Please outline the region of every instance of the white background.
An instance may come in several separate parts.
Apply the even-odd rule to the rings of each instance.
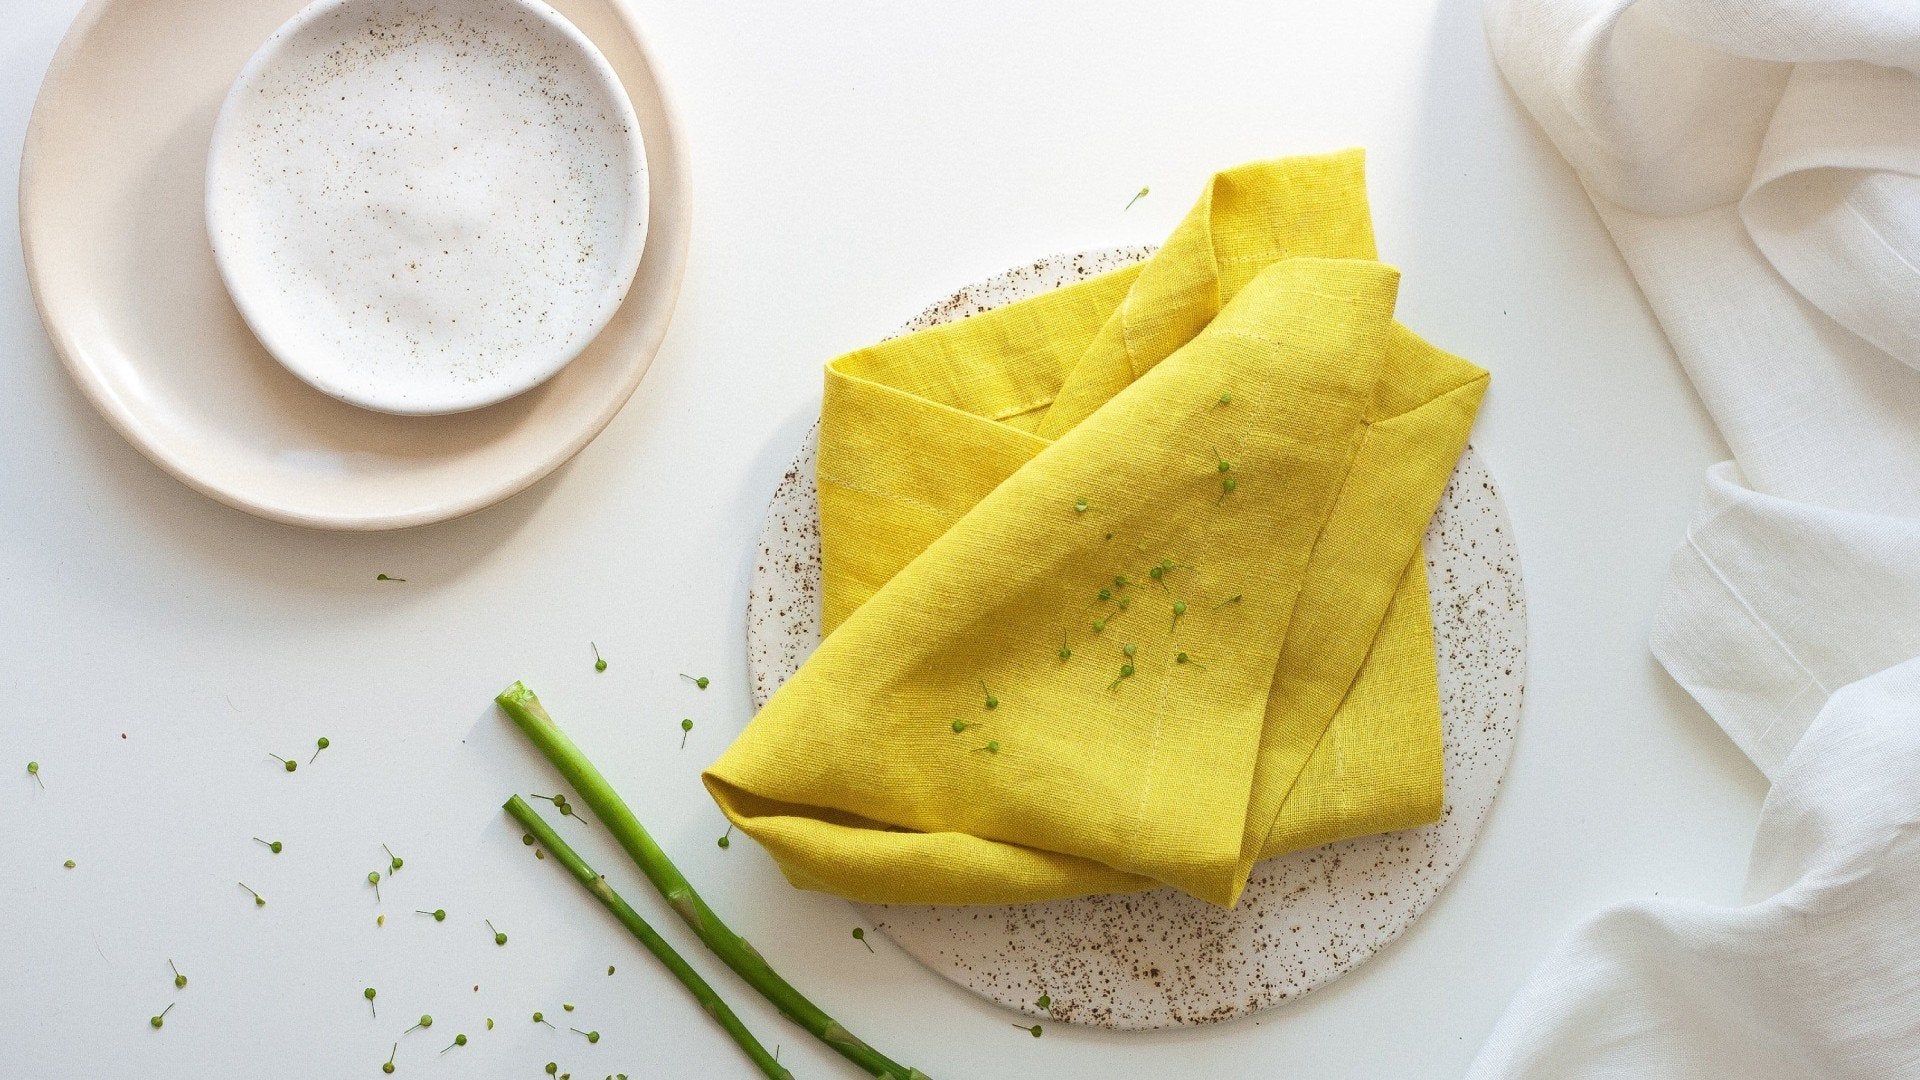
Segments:
[[[0,667],[11,693],[0,718],[0,1075],[26,1077],[374,1077],[398,1031],[423,1011],[437,1023],[402,1039],[397,1076],[538,1078],[550,1059],[577,1077],[746,1077],[751,1070],[687,996],[551,863],[531,859],[498,803],[556,783],[489,703],[515,677],[534,685],[710,899],[772,962],[863,1037],[936,1077],[1445,1077],[1458,1075],[1520,981],[1559,933],[1604,902],[1649,894],[1733,899],[1764,784],[1649,658],[1644,642],[1667,554],[1681,539],[1703,467],[1723,454],[1578,186],[1495,76],[1472,0],[1114,4],[841,2],[641,3],[639,11],[694,151],[695,235],[685,289],[664,349],[631,404],[577,460],[525,494],[466,520],[392,535],[327,535],[261,522],[190,493],[124,444],[68,383],[33,314],[17,246],[0,255]],[[885,333],[951,288],[1043,253],[1160,240],[1213,171],[1251,158],[1365,145],[1382,257],[1403,268],[1402,320],[1495,373],[1474,440],[1505,491],[1521,545],[1531,617],[1531,676],[1518,755],[1475,855],[1426,917],[1369,965],[1301,1002],[1213,1029],[1125,1035],[1051,1025],[1039,1041],[879,941],[872,955],[851,939],[848,905],[790,889],[750,841],[717,850],[721,821],[696,776],[749,716],[742,645],[746,581],[764,505],[817,409],[822,362]],[[0,148],[15,159],[36,88],[76,0],[0,0]],[[728,977],[720,987],[802,1077],[855,1076]],[[585,851],[707,971],[720,973],[603,837],[586,833]],[[600,1044],[531,1024],[568,1000]],[[363,875],[384,863],[383,840],[408,860],[377,906]],[[0,232],[16,235],[13,169],[0,192]],[[309,768],[304,754],[323,733],[334,746]],[[703,694],[675,676],[683,670],[714,678]],[[287,776],[267,752],[302,756]],[[178,1001],[161,1032],[145,1018]],[[482,916],[512,935],[496,949]],[[167,957],[192,978],[175,992]],[[236,879],[269,896],[257,911]],[[377,1022],[359,991],[379,987]],[[445,906],[444,925],[409,913]],[[277,858],[248,837],[284,840]],[[612,663],[593,672],[589,639]]]

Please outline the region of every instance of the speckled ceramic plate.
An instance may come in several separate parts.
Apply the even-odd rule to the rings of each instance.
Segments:
[[[26,133],[20,168],[19,219],[27,273],[47,336],[80,389],[117,430],[167,472],[215,500],[276,521],[334,529],[392,529],[443,520],[495,503],[533,484],[580,450],[608,423],[639,384],[666,332],[684,270],[691,220],[690,178],[684,141],[629,5],[619,0],[551,0],[552,6],[593,43],[617,75],[644,136],[649,199],[644,256],[611,320],[579,355],[546,382],[499,404],[445,416],[395,416],[354,407],[311,388],[273,359],[243,321],[215,268],[205,224],[205,180],[214,119],[234,79],[262,42],[304,5],[301,0],[88,0],[50,63]]]
[[[1131,1029],[1219,1022],[1293,999],[1355,968],[1413,923],[1464,861],[1501,782],[1517,732],[1524,683],[1525,609],[1518,557],[1502,501],[1479,457],[1469,448],[1460,462],[1424,541],[1436,634],[1443,713],[1445,800],[1441,820],[1420,829],[1353,839],[1276,858],[1256,866],[1237,908],[1223,910],[1170,889],[1005,907],[868,906],[864,909],[875,928],[941,976],[1011,1009],[1058,1021]],[[749,667],[757,706],[797,669],[820,641],[820,544],[815,482],[816,427],[776,493],[761,538],[748,612]],[[1153,249],[1135,247],[1044,259],[972,285],[928,309],[902,331],[922,329],[996,307],[1145,258]]]
[[[213,130],[207,168],[206,225],[216,264],[239,311],[269,353],[316,389],[365,408],[400,414],[453,413],[498,403],[546,380],[582,351],[618,309],[641,258],[647,215],[646,155],[637,119],[616,74],[590,40],[543,0],[316,0],[271,35],[234,80]]]

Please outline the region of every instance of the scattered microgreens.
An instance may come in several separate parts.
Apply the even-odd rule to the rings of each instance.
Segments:
[[[1215,611],[1230,605],[1240,603],[1243,599],[1243,594],[1235,594],[1213,607]]]
[[[962,733],[969,728],[977,725],[961,719],[956,719],[952,721],[950,726],[952,731],[957,734]]]
[[[76,868],[75,860],[69,859],[63,863],[64,868],[71,869]]]
[[[415,909],[418,914],[428,915],[438,922],[443,922],[446,917],[446,913],[445,909],[441,908],[428,911],[420,909]]]
[[[1175,657],[1176,664],[1193,666],[1202,670],[1206,670],[1205,665],[1201,664],[1196,661],[1192,660],[1186,652],[1182,651],[1177,653]]]
[[[697,688],[701,690],[707,689],[711,681],[705,676],[692,676],[681,672],[681,677],[694,683]]]
[[[180,973],[173,960],[169,959],[168,962],[170,968],[174,973],[174,983],[177,988],[183,988],[187,986],[188,980],[184,974]]]
[[[1144,185],[1129,201],[1123,209],[1123,212],[1129,210],[1133,204],[1150,194],[1150,188]]]
[[[1124,663],[1120,669],[1119,674],[1109,687],[1110,691],[1116,691],[1124,680],[1132,677],[1135,673],[1134,665],[1130,663]]]
[[[596,643],[590,642],[591,647],[595,658],[594,663],[594,669],[598,672],[603,672],[607,669],[608,663],[598,652]]]
[[[985,709],[990,710],[998,709],[999,700],[987,687],[983,680],[980,684],[983,692],[984,698],[983,704]]]
[[[1237,487],[1237,481],[1235,477],[1228,475],[1222,479],[1221,483],[1222,491],[1220,498],[1217,500],[1217,504],[1224,501],[1225,497],[1235,491]]]
[[[391,582],[400,582],[404,583],[408,579],[391,576],[385,573],[378,573],[376,576],[376,581]]]
[[[1037,999],[1035,1003],[1038,1008],[1045,1009],[1050,1009],[1051,1005],[1051,1000],[1050,995],[1043,993]]]
[[[562,1007],[564,1011],[569,1012],[574,1011],[575,1007],[572,1003],[563,1003]]]
[[[405,864],[403,859],[395,855],[387,845],[383,843],[382,847],[390,857],[390,872],[397,872]]]
[[[272,853],[277,854],[281,853],[283,849],[283,843],[277,840],[273,841],[267,841],[258,837],[253,837],[255,841],[269,848]]]
[[[1130,642],[1123,645],[1121,650],[1123,655],[1129,658],[1133,657],[1136,652],[1136,645]]]
[[[1122,596],[1117,600],[1116,605],[1120,611],[1126,611],[1129,607],[1132,600],[1128,597]]]
[[[591,1044],[596,1044],[600,1039],[600,1033],[597,1031],[583,1031],[577,1028],[569,1028],[569,1030],[582,1035]]]
[[[382,1067],[383,1072],[389,1074],[393,1073],[395,1069],[394,1058],[397,1054],[397,1042],[395,1042],[390,1053],[390,1058]]]
[[[413,1026],[407,1029],[403,1034],[410,1033],[414,1030],[432,1027],[433,1019],[431,1015],[427,1014],[422,1014],[418,1022]]]
[[[684,749],[688,737],[693,727],[693,721],[689,718],[683,718],[680,724],[683,735],[681,749]]]
[[[164,1017],[175,1005],[170,1003],[161,1013],[150,1017],[149,1023],[152,1028],[158,1029],[164,1026]]]
[[[268,756],[282,762],[285,771],[290,773],[297,770],[297,762],[293,760],[288,759],[269,753]]]
[[[1149,570],[1149,578],[1160,584],[1163,589],[1167,588],[1164,578],[1176,570],[1184,570],[1193,571],[1193,567],[1189,565],[1176,563],[1169,559],[1164,559]]]
[[[45,788],[44,780],[40,775],[40,764],[36,761],[29,761],[26,766],[27,773],[36,780],[40,787]]]
[[[544,1070],[550,1077],[557,1073],[557,1063],[549,1061],[551,1062],[546,1063]]]
[[[1062,662],[1071,659],[1072,653],[1068,643],[1068,633],[1063,628],[1062,643],[1057,653]]]
[[[443,1054],[457,1046],[465,1046],[467,1043],[467,1037],[463,1032],[455,1035],[455,1040],[439,1053]]]
[[[557,793],[552,796],[533,795],[531,797],[549,801],[563,817],[573,817],[585,824],[587,820],[575,810],[564,793]],[[529,844],[533,842],[530,833],[525,837],[524,842]],[[690,720],[687,727],[682,730],[690,730]]]
[[[369,1002],[370,1010],[373,1016],[377,1018],[377,1007],[375,1004],[375,999],[377,995],[376,989],[372,987],[366,987],[363,992],[363,997]]]
[[[532,1015],[532,1020],[535,1022],[545,1024],[546,1026],[553,1027],[551,1023],[545,1020],[543,1013],[539,1011],[535,1011]]]
[[[507,942],[507,935],[503,932],[498,931],[489,920],[483,920],[491,931],[493,931],[495,944],[503,947]]]
[[[1114,579],[1114,588],[1125,589],[1129,583],[1128,579],[1123,576],[1116,576]]]
[[[1218,404],[1222,406],[1231,404],[1232,400],[1232,396],[1230,392],[1223,391],[1218,400]]]
[[[1106,619],[1096,619],[1091,624],[1092,633],[1098,634],[1102,633],[1106,626]]]
[[[974,752],[986,752],[992,754],[998,754],[1001,745],[995,740],[991,740],[983,746],[975,748]]]
[[[376,927],[384,927],[385,917],[384,913],[376,915]]]
[[[486,1029],[491,1031],[494,1027],[494,1023],[493,1018],[489,1017],[485,1019]]]
[[[730,825],[727,830],[717,841],[717,846],[723,850],[730,848],[730,836],[734,826]]]
[[[376,902],[381,902],[379,884],[381,877],[379,872],[377,870],[368,872],[366,878],[367,882],[373,887],[376,894]]]
[[[243,883],[238,883],[240,887],[252,894],[255,903],[257,907],[263,907],[266,903],[265,899],[257,892]]]
[[[533,835],[529,833],[530,834],[523,834],[523,844],[526,846],[533,846],[535,842]]]
[[[1183,601],[1176,601],[1172,606],[1172,626],[1177,627],[1179,619],[1187,613],[1187,604]]]
[[[1103,588],[1098,591],[1097,596],[1098,601],[1103,603],[1111,600],[1113,595],[1111,589]]]
[[[1043,1029],[1041,1025],[1037,1024],[1028,1027],[1016,1024],[1012,1024],[1015,1028],[1025,1031],[1036,1039],[1042,1037]]]
[[[330,739],[322,735],[316,741],[316,749],[314,753],[310,758],[310,765],[316,759],[319,754],[330,746]]]
[[[866,942],[866,935],[864,929],[860,927],[856,927],[852,929],[851,937],[865,946],[870,953],[874,952],[870,942]]]

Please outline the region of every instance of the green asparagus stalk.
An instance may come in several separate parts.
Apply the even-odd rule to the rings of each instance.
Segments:
[[[722,1026],[765,1076],[775,1080],[793,1080],[792,1074],[769,1053],[713,988],[618,893],[517,794],[506,802],[504,809],[634,935],[685,986],[706,1011]]]
[[[681,918],[708,948],[785,1016],[878,1080],[929,1080],[923,1072],[896,1063],[860,1040],[776,973],[753,946],[727,926],[704,901],[640,823],[606,779],[557,726],[532,691],[518,681],[496,697],[497,703],[561,774]]]

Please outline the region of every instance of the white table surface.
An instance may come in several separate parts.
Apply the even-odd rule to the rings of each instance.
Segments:
[[[707,895],[789,977],[871,1042],[938,1077],[1449,1077],[1459,1074],[1516,987],[1559,934],[1606,901],[1651,894],[1734,899],[1764,783],[1650,658],[1644,642],[1665,564],[1720,446],[1575,181],[1496,78],[1473,0],[1108,4],[751,3],[639,5],[694,150],[696,229],[684,293],[664,349],[633,401],[576,461],[530,491],[469,519],[392,535],[330,535],[264,523],[187,491],[123,442],[68,382],[34,316],[16,245],[0,256],[0,656],[13,695],[0,720],[0,1074],[23,1077],[374,1077],[400,1027],[429,1011],[436,1025],[401,1040],[398,1076],[538,1078],[549,1059],[580,1077],[746,1077],[750,1069],[682,991],[556,868],[530,859],[497,805],[512,791],[553,790],[556,782],[489,703],[515,677],[536,687]],[[1419,925],[1363,969],[1299,1002],[1224,1027],[1125,1035],[1051,1025],[1038,1041],[886,945],[862,949],[847,904],[790,889],[750,841],[716,849],[721,822],[696,775],[749,717],[742,644],[745,586],[764,505],[818,406],[822,362],[884,333],[951,288],[1042,253],[1161,239],[1212,171],[1247,159],[1364,144],[1381,252],[1404,270],[1402,320],[1495,372],[1474,439],[1505,491],[1522,549],[1531,613],[1531,677],[1518,755],[1474,857]],[[0,148],[15,161],[36,87],[78,0],[0,0]],[[802,1077],[855,1076],[728,977],[718,984]],[[584,848],[706,971],[717,971],[602,835]],[[383,840],[408,860],[377,906],[363,875],[384,863]],[[568,1000],[601,1043],[531,1024]],[[16,235],[14,169],[0,192],[0,233]],[[303,755],[300,772],[286,775],[266,752]],[[310,768],[303,756],[324,733],[334,745]],[[714,678],[704,694],[676,677],[683,670]],[[161,1032],[145,1019],[178,1001]],[[495,948],[482,916],[512,935]],[[235,880],[269,896],[257,911]],[[168,957],[192,979],[176,993]],[[360,991],[379,988],[377,1023]],[[611,660],[595,674],[589,639]],[[252,835],[287,843],[275,858]]]

